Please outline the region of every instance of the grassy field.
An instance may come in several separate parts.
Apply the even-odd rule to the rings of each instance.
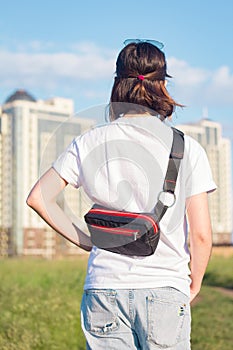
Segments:
[[[85,350],[85,342],[80,327],[80,319],[79,310],[87,260],[85,256],[72,259],[47,261],[31,259],[24,260],[10,259],[0,261],[0,350]],[[232,249],[229,249],[229,254],[214,252],[206,274],[203,287],[199,297],[192,307],[193,326],[192,337],[192,350],[232,350],[233,318],[233,291],[233,258]]]

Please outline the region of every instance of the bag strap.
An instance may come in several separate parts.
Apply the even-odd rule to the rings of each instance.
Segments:
[[[158,201],[155,207],[154,211],[158,222],[162,219],[168,208],[172,207],[175,203],[176,199],[175,194],[175,188],[181,161],[183,157],[184,153],[184,133],[177,129],[172,128],[173,132],[173,141],[169,158],[168,166],[163,186],[163,190],[159,193],[158,197]],[[165,204],[166,198],[170,203]],[[164,199],[161,199],[163,195]]]

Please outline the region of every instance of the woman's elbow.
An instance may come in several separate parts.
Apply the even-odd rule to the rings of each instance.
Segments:
[[[35,197],[30,193],[27,198],[26,201],[26,203],[29,207],[34,208],[36,204],[37,201]]]
[[[190,241],[199,245],[204,245],[208,246],[209,244],[211,247],[212,243],[212,230],[209,226],[208,228],[202,230],[198,230],[194,231],[190,230]]]
[[[35,191],[34,188],[29,194],[26,200],[26,204],[30,207],[34,209],[40,205],[42,200],[41,195],[41,194],[37,192],[39,191]]]

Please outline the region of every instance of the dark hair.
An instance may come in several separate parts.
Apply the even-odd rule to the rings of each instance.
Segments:
[[[155,113],[165,118],[173,113],[175,106],[182,106],[174,101],[172,97],[169,94],[165,86],[165,77],[172,77],[167,74],[167,68],[165,56],[163,52],[155,46],[147,42],[142,42],[138,43],[131,43],[121,50],[116,61],[116,75],[110,98],[110,120],[115,120],[123,114],[136,111],[140,113],[147,111],[152,114]],[[143,75],[142,79],[139,78]]]

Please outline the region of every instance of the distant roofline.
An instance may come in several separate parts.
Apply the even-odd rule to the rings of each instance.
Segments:
[[[208,122],[215,124],[217,124],[221,125],[221,123],[217,121],[215,121],[209,118],[203,118],[195,122],[194,121],[190,122],[179,123],[179,125],[195,126],[198,127],[196,126],[201,126],[203,121],[204,123],[205,121]]]
[[[11,103],[15,101],[21,101],[36,102],[37,100],[29,93],[26,90],[22,89],[16,89],[14,93],[9,96],[5,101],[4,104]]]

